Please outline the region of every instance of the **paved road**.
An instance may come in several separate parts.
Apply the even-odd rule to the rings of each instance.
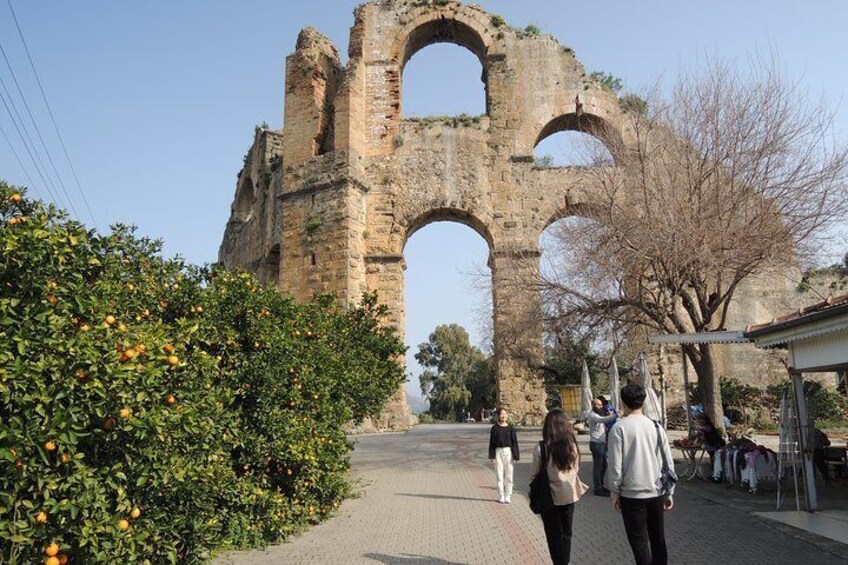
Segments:
[[[261,551],[234,553],[216,559],[213,565],[318,564],[457,565],[543,564],[549,561],[540,519],[530,512],[524,492],[529,481],[529,455],[539,432],[519,432],[519,440],[525,457],[515,466],[517,491],[510,506],[498,504],[494,475],[487,457],[488,425],[422,425],[405,434],[389,434],[358,437],[353,459],[354,474],[360,486],[361,497],[344,502],[338,516],[287,543]],[[671,563],[691,565],[720,563],[753,565],[846,564],[844,560],[814,544],[789,535],[746,513],[702,498],[684,486],[677,492],[675,509],[666,517]],[[633,563],[620,517],[610,509],[609,499],[586,495],[576,507],[572,559],[575,564]],[[583,459],[580,474],[590,484],[591,462],[587,445],[582,445]]]

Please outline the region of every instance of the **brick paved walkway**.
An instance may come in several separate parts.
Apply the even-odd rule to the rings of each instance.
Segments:
[[[488,425],[452,425],[420,426],[406,434],[359,436],[352,462],[362,496],[345,502],[336,517],[285,544],[260,551],[227,554],[213,561],[213,565],[304,564],[389,564],[393,565],[528,564],[549,563],[541,521],[528,510],[525,493],[529,478],[529,453],[540,432],[519,432],[524,459],[516,465],[516,494],[511,505],[498,504],[493,472],[487,458]],[[843,564],[847,562],[815,543],[792,536],[748,514],[695,495],[696,490],[682,486],[676,497],[676,508],[667,517],[666,527],[672,563],[692,565],[717,563],[754,565]],[[633,563],[619,515],[611,511],[609,499],[587,495],[576,507],[572,559],[575,564]],[[590,482],[591,464],[587,445],[582,445],[581,477]]]

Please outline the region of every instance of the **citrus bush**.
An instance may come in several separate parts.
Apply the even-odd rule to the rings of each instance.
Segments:
[[[395,333],[380,324],[385,312],[370,295],[357,308],[341,309],[330,296],[319,296],[309,304],[297,304],[273,290],[262,288],[250,275],[196,267],[161,257],[159,243],[135,236],[132,229],[117,225],[108,236],[99,235],[0,181],[0,551],[1,563],[199,563],[220,549],[252,547],[276,541],[331,514],[346,494],[350,447],[343,430],[346,423],[377,413],[405,378],[397,361],[404,348]]]

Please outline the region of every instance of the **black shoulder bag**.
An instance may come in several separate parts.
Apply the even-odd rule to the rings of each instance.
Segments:
[[[540,441],[541,460],[539,470],[530,483],[529,498],[531,511],[535,514],[541,514],[549,510],[553,509],[554,505],[547,469],[548,454],[544,442]]]
[[[666,496],[670,496],[678,479],[673,467],[670,466],[666,456],[666,454],[662,440],[659,423],[654,421],[657,433],[657,445],[662,458],[662,467],[660,476],[661,490],[661,495]]]

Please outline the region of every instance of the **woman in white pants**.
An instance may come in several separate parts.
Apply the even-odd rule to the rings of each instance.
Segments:
[[[503,408],[499,408],[497,412],[497,423],[493,425],[490,434],[489,459],[494,460],[499,496],[499,503],[510,504],[513,487],[513,463],[519,461],[520,457],[516,431],[508,422],[508,412]]]

